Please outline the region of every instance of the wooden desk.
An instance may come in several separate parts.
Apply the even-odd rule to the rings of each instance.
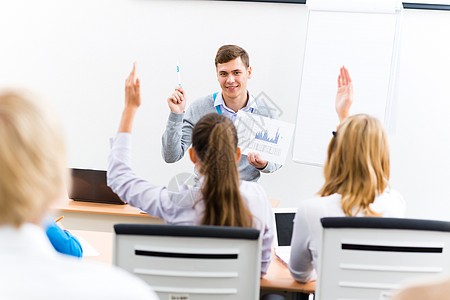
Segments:
[[[261,292],[274,291],[283,293],[290,299],[307,299],[307,294],[312,294],[315,290],[315,282],[301,283],[296,282],[291,276],[287,267],[284,265],[273,255],[272,261],[270,265],[267,274],[260,280]],[[113,240],[114,233],[104,232],[99,232],[79,230],[70,230],[74,235],[82,237],[94,247],[101,254],[98,256],[85,257],[82,259],[100,261],[108,264],[112,264]]]
[[[64,219],[60,223],[66,228],[72,230],[82,230],[108,232],[113,232],[113,225],[119,223],[147,223],[155,224],[157,223],[164,224],[164,221],[158,218],[149,216],[148,214],[142,213],[136,208],[129,205],[119,205],[77,201],[66,199],[54,205],[51,215],[56,219],[64,215]],[[277,207],[279,202],[277,199],[269,199],[272,207]]]
[[[61,222],[65,228],[72,230],[82,230],[102,232],[113,232],[113,225],[119,223],[164,223],[161,219],[149,216],[148,214],[142,213],[136,208],[126,205],[103,204],[99,203],[75,201],[68,199],[54,205],[51,213],[55,219],[62,215],[65,217]]]
[[[83,257],[83,259],[102,262],[108,264],[112,264],[113,260],[112,261],[113,251],[113,238],[114,234],[109,232],[100,232],[80,230],[69,230],[74,236],[83,238],[97,250],[101,254],[98,256],[91,256]]]
[[[262,290],[278,291],[284,291],[309,294],[313,294],[315,291],[315,281],[310,282],[306,283],[300,283],[294,280],[290,274],[289,269],[282,263],[272,254],[272,260],[269,266],[267,274],[261,279],[260,285]]]

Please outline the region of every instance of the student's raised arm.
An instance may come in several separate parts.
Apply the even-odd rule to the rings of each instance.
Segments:
[[[139,78],[136,78],[136,61],[133,65],[133,69],[128,77],[125,82],[125,105],[120,123],[118,132],[124,132],[131,133],[135,114],[137,110],[141,104],[140,87],[140,82]]]
[[[348,71],[343,65],[340,70],[340,74],[338,77],[338,88],[336,98],[335,106],[340,122],[342,122],[347,116],[348,118],[350,108],[353,102],[354,95],[353,90],[353,84]]]

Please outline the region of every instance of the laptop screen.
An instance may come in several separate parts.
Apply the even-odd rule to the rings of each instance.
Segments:
[[[83,169],[71,169],[72,173],[72,187],[69,193],[69,198],[75,200],[80,201],[97,202],[101,203],[118,204],[124,204],[116,194],[107,186],[106,177],[106,171],[99,170]]]
[[[274,209],[275,220],[276,234],[278,246],[290,246],[291,242],[293,227],[293,223],[296,211],[296,209]]]

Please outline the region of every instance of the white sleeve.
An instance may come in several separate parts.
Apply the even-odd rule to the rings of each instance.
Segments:
[[[375,199],[374,203],[370,204],[370,208],[376,212],[381,213],[385,217],[397,218],[401,218],[405,217],[406,213],[406,206],[405,201],[401,194],[397,191],[388,187],[384,192]]]
[[[119,196],[121,200],[148,213],[149,215],[161,218],[169,223],[177,211],[171,198],[171,193],[168,192],[166,187],[154,185],[136,175],[133,171],[130,165],[131,141],[131,134],[125,133],[118,133],[115,138],[111,139],[111,149],[108,157],[107,172],[107,185]]]
[[[395,199],[395,208],[393,209],[395,213],[394,216],[394,217],[398,217],[403,218],[406,216],[406,203],[402,195],[397,191],[393,189],[391,189],[390,194],[394,201]]]
[[[291,245],[291,254],[289,264],[289,269],[293,278],[297,281],[302,282],[308,282],[316,279],[316,273],[314,267],[312,254],[309,248],[311,241],[311,230],[309,226],[305,208],[304,206],[300,206],[295,217]]]
[[[271,261],[271,254],[272,246],[274,235],[274,217],[273,212],[268,199],[264,191],[263,191],[266,209],[265,210],[266,214],[265,219],[265,224],[263,232],[262,243],[262,255],[261,259],[262,263],[261,268],[261,277],[266,273],[268,268]]]

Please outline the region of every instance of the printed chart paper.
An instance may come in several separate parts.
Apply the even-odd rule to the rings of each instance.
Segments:
[[[235,124],[237,129],[239,142],[238,145],[241,149],[241,154],[246,155],[249,153],[256,153],[260,155],[262,159],[279,164],[284,164],[290,145],[294,130],[294,124],[287,123],[282,121],[245,112],[239,111],[237,115],[236,123]]]

